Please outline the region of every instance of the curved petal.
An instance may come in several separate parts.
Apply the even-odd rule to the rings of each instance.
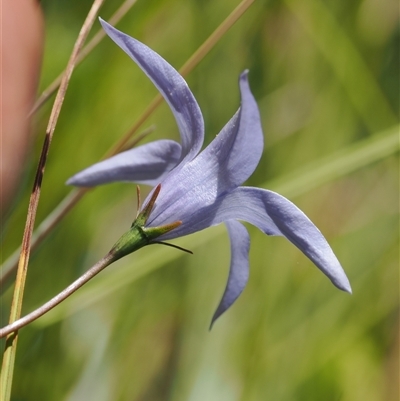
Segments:
[[[241,98],[241,106],[238,113],[229,121],[217,136],[203,152],[199,155],[199,159],[206,161],[213,158],[217,161],[216,168],[216,175],[219,179],[219,184],[223,183],[223,190],[227,190],[238,186],[248,179],[257,166],[262,155],[264,146],[262,126],[258,107],[249,87],[248,76],[247,70],[240,75],[239,82]]]
[[[174,115],[178,125],[181,137],[182,145],[182,152],[181,159],[192,160],[200,150],[202,146],[204,138],[204,124],[202,115],[197,102],[184,79],[171,65],[155,52],[140,42],[116,29],[100,18],[101,23],[108,36],[132,58],[151,80],[161,93],[169,105]]]
[[[347,292],[351,293],[351,287],[347,277],[339,262],[328,243],[320,231],[300,209],[287,199],[275,192],[251,187],[240,187],[225,197],[219,208],[218,215],[218,220],[223,221],[234,216],[238,219],[246,221],[256,226],[267,234],[284,236],[303,252],[332,282],[336,287]]]
[[[228,229],[231,245],[231,256],[230,269],[227,284],[224,293],[216,311],[213,316],[210,328],[211,328],[215,321],[233,304],[243,291],[247,283],[249,276],[249,262],[248,258],[250,245],[250,240],[249,235],[245,227],[240,223],[234,220],[226,221],[225,223]]]
[[[180,159],[181,153],[181,146],[176,142],[169,140],[158,140],[120,153],[110,158],[93,165],[71,177],[67,182],[68,185],[82,186],[87,187],[118,181],[126,181],[146,184],[153,186],[159,182],[176,166]]]

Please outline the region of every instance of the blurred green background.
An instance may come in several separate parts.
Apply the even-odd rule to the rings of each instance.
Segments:
[[[52,313],[20,331],[12,399],[31,401],[123,400],[220,401],[301,400],[353,401],[398,400],[399,312],[398,136],[399,84],[399,47],[398,4],[393,0],[334,1],[330,0],[257,0],[186,79],[204,112],[207,145],[239,106],[238,74],[250,68],[250,82],[261,112],[266,144],[262,160],[247,184],[276,190],[294,201],[323,231],[349,276],[354,292],[352,296],[337,290],[304,255],[283,238],[266,237],[251,225],[250,282],[236,304],[208,331],[210,320],[225,287],[230,257],[229,242],[223,225],[173,242],[193,250],[194,256],[164,247],[148,247],[114,264]],[[38,223],[71,191],[63,183],[74,173],[100,159],[107,149],[131,127],[157,92],[148,79],[108,37],[74,72],[50,151],[37,218]],[[119,183],[90,191],[31,256],[23,310],[26,314],[64,288],[108,251],[135,217],[135,185]],[[239,3],[228,0],[138,0],[117,27],[143,41],[178,69]],[[43,0],[46,23],[46,43],[40,88],[44,89],[63,70],[91,1],[68,2]],[[2,228],[2,262],[20,245],[30,189],[52,101],[36,115],[35,128],[37,140],[12,211]],[[164,103],[142,128],[156,124],[156,130],[145,141],[163,138],[179,139],[176,124],[168,107]],[[2,324],[7,322],[13,287],[2,294],[1,310]],[[121,2],[107,0],[100,14],[106,21]]]

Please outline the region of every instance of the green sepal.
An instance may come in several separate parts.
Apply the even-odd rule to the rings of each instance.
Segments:
[[[115,260],[119,259],[145,246],[149,244],[149,240],[144,233],[142,228],[138,226],[133,225],[130,230],[123,234],[113,247],[110,252],[115,255]]]
[[[159,227],[145,227],[145,225],[153,208],[158,195],[160,191],[161,185],[158,185],[155,189],[151,198],[145,208],[138,214],[129,231],[122,235],[110,251],[114,256],[116,260],[121,258],[145,246],[158,237],[174,229],[182,224],[182,222],[178,221]]]
[[[181,222],[179,221],[163,226],[159,227],[142,227],[142,219],[136,219],[133,224],[129,231],[122,235],[120,239],[116,243],[113,247],[111,251],[114,255],[116,260],[121,258],[151,243],[151,241],[181,225]]]

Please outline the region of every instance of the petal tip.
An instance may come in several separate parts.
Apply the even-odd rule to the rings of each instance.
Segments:
[[[103,28],[103,29],[107,29],[106,28],[109,24],[103,19],[100,17],[98,17],[99,21]]]
[[[351,286],[349,282],[348,282],[345,284],[347,285],[342,288],[343,290],[344,291],[350,294],[351,296],[352,294],[352,290]]]
[[[209,326],[209,331],[211,331],[213,327],[214,323],[214,319],[213,318]]]
[[[118,30],[110,24],[100,17],[99,16],[99,21],[105,31],[109,36],[111,32],[116,31],[118,32]]]
[[[79,181],[80,181],[78,177],[77,179],[77,175],[80,173],[78,173],[67,179],[67,180],[64,185],[77,186],[79,185]]]
[[[245,69],[240,75],[240,80],[245,80],[247,81],[248,79],[249,69]]]
[[[100,23],[104,26],[105,24],[106,26],[110,25],[109,23],[105,21],[102,17],[99,16],[98,18]]]
[[[336,279],[337,280],[332,280],[333,284],[338,288],[343,291],[348,292],[346,293],[352,294],[352,289],[349,281],[346,275],[344,273],[344,276]]]
[[[77,180],[72,179],[68,179],[65,183],[65,185],[79,187],[83,187],[84,185]]]
[[[79,173],[69,178],[65,183],[65,185],[79,187],[90,187],[86,181],[79,178]]]
[[[214,324],[218,318],[222,315],[223,311],[222,314],[218,309],[214,314],[211,321],[209,328],[209,331],[211,331],[214,325]]]

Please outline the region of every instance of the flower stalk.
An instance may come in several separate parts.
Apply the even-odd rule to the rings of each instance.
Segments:
[[[11,323],[0,330],[0,339],[13,333],[37,319],[55,307],[75,292],[109,265],[127,255],[147,245],[154,243],[159,243],[171,246],[184,251],[191,252],[174,245],[156,241],[157,238],[180,226],[180,221],[158,227],[154,227],[150,228],[145,226],[151,214],[162,186],[158,185],[153,192],[148,202],[141,212],[139,212],[130,229],[120,237],[108,254],[88,270],[80,277],[53,298],[26,316]],[[138,201],[140,191],[138,189]]]
[[[109,252],[106,256],[89,269],[89,270],[70,285],[46,303],[29,314],[0,329],[0,339],[16,331],[32,322],[48,312],[67,298],[80,288],[104,269],[116,260],[115,253]]]

